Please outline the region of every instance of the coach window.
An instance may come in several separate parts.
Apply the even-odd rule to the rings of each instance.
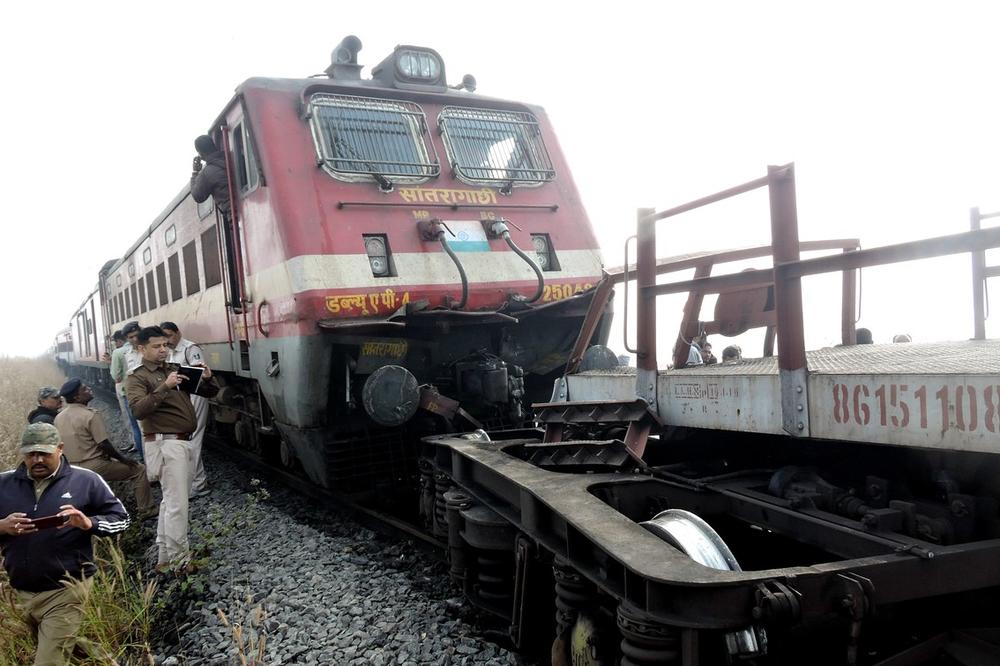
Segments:
[[[169,246],[173,245],[176,240],[176,229],[175,225],[172,225],[166,229],[164,236],[165,245]]]
[[[118,310],[117,302],[117,298],[112,297],[110,301],[110,308],[112,323],[116,323],[121,321]]]
[[[130,278],[134,278],[136,273],[134,264],[129,263],[131,264],[128,267],[128,275]]]
[[[309,110],[312,132],[320,163],[326,172],[337,179],[352,182],[376,182],[383,191],[390,191],[396,182],[413,183],[423,182],[439,174],[440,167],[432,145],[430,151],[425,140],[428,125],[420,106],[412,103],[343,95],[315,94],[310,97]]]
[[[132,303],[133,310],[134,316],[140,314],[139,307],[139,301],[137,291],[137,286],[134,282],[130,287],[130,291]]]
[[[219,258],[218,236],[216,226],[211,226],[206,231],[201,234],[201,240],[203,267],[205,278],[205,288],[207,289],[221,283],[222,279],[221,270],[221,266]]]
[[[117,274],[119,275],[116,275],[116,286],[120,288],[122,285],[122,278],[121,274]]]
[[[200,281],[198,271],[196,241],[193,240],[185,245],[182,250],[184,265],[184,272],[186,288],[186,294],[190,296],[200,290]]]
[[[127,300],[128,292],[126,290],[118,294],[119,302],[119,306],[124,319],[127,319],[131,317],[131,309],[130,305]]]
[[[160,263],[156,268],[156,281],[159,292],[159,305],[164,306],[168,304],[169,300],[168,296],[165,266],[165,263]]]
[[[152,249],[148,247],[144,249],[142,256],[143,258],[143,263],[147,265],[152,261]]]
[[[246,128],[246,123],[241,122],[234,129],[232,134],[237,186],[241,194],[245,194],[257,188],[260,179],[257,161],[254,153],[253,146]]]
[[[131,289],[126,288],[125,293],[125,300],[127,311],[127,317],[131,319],[134,315],[133,304],[131,298]]]
[[[169,257],[168,262],[171,297],[174,302],[182,298],[181,278],[178,254],[174,253]]]
[[[140,277],[137,284],[138,290],[140,309],[140,313],[145,313],[147,310],[147,305],[146,292],[144,288],[144,279]]]
[[[157,307],[156,289],[154,279],[153,270],[150,270],[146,275],[147,297],[149,309],[152,310]]]
[[[543,141],[537,119],[531,113],[457,107],[445,107],[439,115],[438,120],[449,159],[456,176],[464,182],[471,184],[499,185],[502,192],[508,192],[515,185],[539,185],[555,178],[555,173]]]

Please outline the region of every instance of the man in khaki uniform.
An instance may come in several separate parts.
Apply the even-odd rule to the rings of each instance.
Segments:
[[[142,364],[130,372],[124,384],[129,405],[135,417],[141,421],[146,452],[147,473],[151,481],[159,478],[163,494],[157,529],[158,561],[157,569],[162,571],[170,567],[171,563],[184,565],[189,557],[188,525],[189,455],[187,443],[198,426],[196,414],[187,393],[178,389],[187,378],[177,372],[179,366],[166,363],[170,350],[165,332],[156,326],[143,328],[138,335],[138,349],[142,355]],[[219,390],[209,367],[205,367],[197,394],[212,398]]]
[[[202,457],[202,445],[209,413],[209,405],[206,399],[196,394],[189,394],[198,422],[198,428],[193,432],[189,442],[191,486],[188,497],[202,497],[209,493],[207,480]],[[199,346],[183,337],[177,325],[169,320],[160,324],[160,328],[166,333],[171,351],[167,361],[173,364],[200,367],[205,365],[204,356]]]
[[[69,664],[74,649],[81,649],[101,663],[106,663],[102,649],[78,636],[85,605],[95,570],[91,536],[111,536],[122,533],[129,525],[128,514],[103,479],[92,471],[71,466],[65,458],[58,430],[50,424],[36,423],[28,426],[21,438],[20,452],[23,462],[15,469],[0,474],[0,550],[10,585],[16,592],[17,603],[38,643],[34,666],[63,666]],[[55,516],[51,524],[35,521]],[[67,577],[74,582],[65,585]]]
[[[59,394],[67,402],[66,406],[54,420],[64,446],[64,454],[70,463],[94,471],[107,481],[129,481],[134,491],[140,519],[156,515],[156,506],[153,501],[145,466],[128,458],[118,451],[111,443],[101,414],[87,406],[94,397],[91,388],[75,377],[62,384]]]

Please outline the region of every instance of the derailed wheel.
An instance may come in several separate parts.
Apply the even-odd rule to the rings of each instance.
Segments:
[[[696,562],[710,568],[737,572],[742,570],[731,550],[715,530],[706,522],[694,513],[679,509],[671,509],[659,513],[652,519],[639,523],[646,529],[684,553]],[[767,641],[762,629],[749,628],[726,634],[726,646],[729,654],[735,657],[744,657],[760,654]]]

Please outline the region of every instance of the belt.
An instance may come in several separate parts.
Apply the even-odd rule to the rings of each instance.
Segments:
[[[190,434],[186,433],[145,433],[143,436],[144,441],[148,442],[155,441],[158,437],[164,440],[190,440]]]

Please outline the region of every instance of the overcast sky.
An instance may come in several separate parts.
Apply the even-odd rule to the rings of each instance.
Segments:
[[[370,68],[399,44],[427,45],[441,52],[453,83],[472,72],[483,94],[540,104],[547,109],[610,265],[621,264],[624,238],[633,233],[636,207],[668,207],[764,174],[766,165],[796,162],[801,239],[857,236],[866,247],[967,230],[970,206],[1000,211],[1000,116],[997,103],[997,13],[994,3],[849,2],[727,3],[603,3],[603,11],[538,2],[284,2],[79,3],[42,1],[8,6],[0,33],[0,59],[6,91],[0,113],[5,238],[0,250],[1,354],[39,354],[89,291],[103,262],[121,255],[186,183],[194,136],[205,131],[240,82],[251,76],[301,77],[323,71],[332,49],[347,33],[359,35],[364,45],[359,60]],[[965,339],[972,334],[969,257],[963,256],[864,272],[860,323],[873,329],[877,343],[905,331],[918,340]],[[769,231],[765,193],[660,224],[660,255],[767,242]],[[806,280],[807,342],[813,347],[834,343],[839,335],[837,278]],[[663,299],[661,331],[676,332],[680,300]],[[1000,309],[987,331],[997,336]],[[622,347],[619,327],[611,345]]]

